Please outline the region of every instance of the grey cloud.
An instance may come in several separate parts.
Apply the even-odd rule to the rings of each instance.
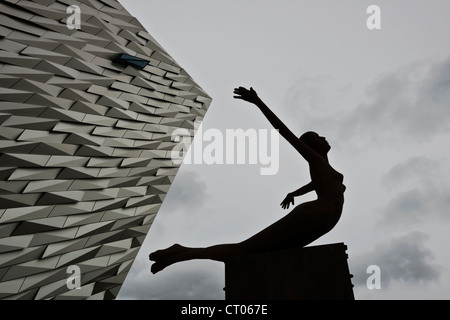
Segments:
[[[424,185],[425,184],[429,185],[433,181],[440,180],[442,172],[441,171],[442,167],[439,161],[425,157],[420,156],[408,159],[392,167],[382,178],[382,182],[387,186],[391,188],[397,188],[405,185],[418,184]]]
[[[382,181],[393,191],[395,195],[388,202],[384,209],[381,210],[382,214],[380,224],[384,225],[399,226],[404,226],[437,221],[443,222],[449,220],[450,204],[450,187],[446,179],[447,173],[440,161],[423,157],[414,157],[392,167],[387,174],[382,177]]]
[[[417,142],[427,142],[432,140],[436,135],[448,132],[450,127],[450,63],[450,57],[440,62],[424,62],[412,64],[380,77],[370,86],[360,93],[354,92],[357,88],[357,84],[340,84],[330,77],[301,78],[288,89],[285,111],[295,118],[302,128],[316,129],[336,137],[337,141],[350,141],[361,146],[367,146],[367,143],[402,143],[413,139]]]
[[[342,111],[342,104],[351,90],[351,84],[340,84],[331,76],[320,75],[312,77],[299,77],[288,89],[283,107],[287,115],[286,120],[291,122],[292,128],[299,127],[304,131],[315,130],[322,132],[326,130],[336,131],[335,122],[336,118]]]
[[[424,220],[428,219],[430,214],[430,208],[429,203],[431,200],[429,196],[423,191],[419,189],[414,189],[408,191],[402,192],[396,195],[387,205],[383,212],[383,217],[381,223],[385,225],[387,224],[397,226],[411,225],[425,222]]]
[[[207,198],[207,187],[205,182],[200,177],[198,173],[191,171],[185,169],[187,168],[181,167],[164,201],[162,209],[166,213],[174,212],[180,209],[183,209],[202,206]]]
[[[371,251],[349,258],[350,269],[354,277],[352,281],[355,286],[366,286],[367,279],[372,274],[367,272],[367,268],[372,265],[376,265],[380,267],[381,273],[381,289],[386,288],[394,281],[416,284],[420,283],[424,284],[438,280],[440,276],[440,267],[433,264],[434,255],[432,251],[424,245],[428,237],[425,233],[415,231],[405,235],[380,243]]]
[[[214,268],[209,268],[201,267],[196,264],[191,262],[190,266],[184,266],[182,271],[168,269],[155,276],[149,272],[149,265],[144,258],[136,260],[118,296],[118,300],[219,300],[224,298],[223,294],[224,282],[223,275],[219,276],[218,271]]]
[[[372,86],[366,93],[368,100],[360,105],[343,119],[343,128],[352,128],[347,132],[353,135],[366,135],[373,141],[382,141],[395,139],[401,141],[412,138],[422,142],[431,140],[437,134],[448,131],[450,127],[450,110],[448,106],[450,102],[450,96],[448,88],[450,88],[450,57],[445,60],[437,63],[418,63],[410,65],[383,77]]]
[[[381,223],[385,225],[402,226],[413,225],[419,223],[435,222],[438,221],[440,223],[449,221],[450,203],[450,188],[440,189],[432,187],[424,190],[417,188],[402,192],[398,194],[392,199],[389,202],[383,211],[383,215]]]

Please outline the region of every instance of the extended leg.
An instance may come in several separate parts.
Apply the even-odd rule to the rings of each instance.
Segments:
[[[204,248],[192,248],[186,247],[176,244],[166,249],[156,251],[149,256],[150,260],[155,261],[151,268],[152,273],[156,273],[162,270],[166,267],[170,265],[178,262],[196,259],[209,259],[223,262],[227,257],[245,253],[242,251],[243,247],[238,243],[236,244],[228,244],[216,245]]]
[[[159,272],[169,265],[183,261],[195,259],[209,259],[223,262],[230,256],[274,250],[297,246],[305,246],[318,238],[330,230],[324,223],[323,218],[323,209],[318,202],[314,201],[301,204],[292,210],[288,215],[246,240],[238,243],[216,245],[204,248],[192,248],[186,247],[176,244],[166,249],[157,251],[149,255],[150,260],[155,261],[151,269],[153,273]]]

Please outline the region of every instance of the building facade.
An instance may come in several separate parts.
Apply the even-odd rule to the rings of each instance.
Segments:
[[[174,130],[185,127],[192,137],[195,132],[194,123],[201,122],[212,100],[117,0],[1,0],[0,5],[0,299],[114,299],[119,290],[179,168],[171,154],[177,143],[172,136]]]

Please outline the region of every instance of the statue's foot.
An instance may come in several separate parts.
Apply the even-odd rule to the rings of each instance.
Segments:
[[[157,251],[151,254],[149,258],[155,262],[151,268],[151,272],[155,274],[156,273],[162,270],[168,266],[179,261],[178,255],[183,253],[188,249],[180,245],[176,244],[166,249]]]
[[[151,267],[151,271],[153,274],[157,274],[155,273],[162,271],[166,266],[167,268],[167,265],[159,262],[155,262]]]
[[[152,261],[158,261],[174,255],[176,255],[183,252],[186,248],[178,244],[175,244],[170,247],[165,249],[155,251],[149,255],[149,259]]]

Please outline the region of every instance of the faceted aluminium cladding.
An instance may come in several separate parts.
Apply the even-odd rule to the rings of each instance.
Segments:
[[[177,142],[172,142],[171,133],[178,128],[187,128],[193,137],[195,122],[203,119],[211,99],[116,0],[1,0],[0,5],[0,299],[114,299],[117,294],[178,169],[169,155]],[[66,10],[74,5],[81,10],[80,29],[73,28],[74,11]]]

